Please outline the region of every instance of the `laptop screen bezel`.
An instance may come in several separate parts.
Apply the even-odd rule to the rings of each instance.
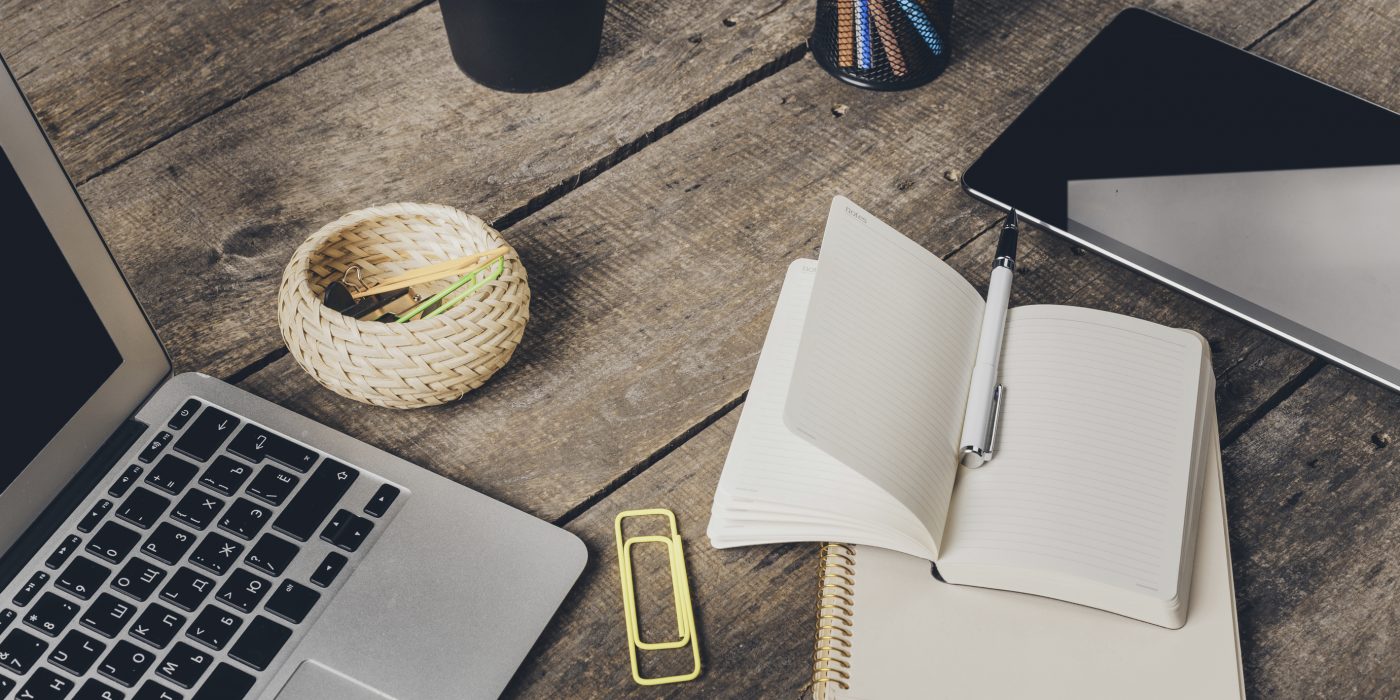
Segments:
[[[6,551],[103,444],[171,373],[171,363],[110,253],[7,66],[0,57],[0,144],[119,352],[122,362],[0,495],[0,555]],[[10,342],[22,342],[24,334],[16,333]],[[24,410],[21,396],[15,409]]]

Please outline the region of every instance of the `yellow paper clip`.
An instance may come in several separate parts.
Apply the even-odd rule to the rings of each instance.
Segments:
[[[674,513],[667,509],[646,509],[621,512],[615,519],[615,531],[629,654],[633,679],[639,685],[648,686],[682,682],[697,679],[701,669],[700,653],[688,578],[685,566],[682,544]],[[669,641],[646,642],[641,639],[636,603],[636,595],[631,553],[634,544],[655,542],[666,545],[672,584],[673,599],[676,612],[677,638]],[[655,678],[646,678],[641,675],[638,659],[638,650],[660,650],[681,648],[688,645],[692,647],[693,670],[686,674]],[[669,522],[670,535],[635,536],[624,540],[622,523],[627,517],[662,516]]]

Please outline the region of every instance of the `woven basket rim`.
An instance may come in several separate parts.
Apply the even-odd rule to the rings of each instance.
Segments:
[[[523,336],[529,317],[530,294],[526,270],[515,249],[492,227],[479,218],[445,205],[398,202],[353,211],[321,227],[300,244],[284,268],[278,292],[277,315],[283,338],[293,359],[323,386],[351,399],[392,408],[411,408],[443,404],[481,386],[508,362]],[[360,260],[368,280],[499,246],[506,246],[502,274],[438,316],[399,324],[352,318],[326,307],[321,293],[333,274]],[[440,279],[426,288],[441,291],[451,282]]]
[[[496,233],[494,229],[479,218],[446,205],[428,203],[395,202],[352,211],[323,226],[305,240],[293,256],[299,263],[288,271],[296,274],[295,283],[297,291],[317,300],[315,307],[318,314],[335,316],[355,326],[362,332],[376,336],[416,335],[428,332],[435,328],[446,328],[448,320],[466,315],[470,300],[457,304],[435,317],[415,319],[404,323],[388,323],[352,318],[324,306],[320,296],[312,293],[310,268],[314,257],[333,237],[353,227],[402,214],[418,215],[423,209],[449,220],[463,217],[481,224],[488,232]],[[502,239],[501,243],[510,249],[502,256],[519,258],[514,248]]]

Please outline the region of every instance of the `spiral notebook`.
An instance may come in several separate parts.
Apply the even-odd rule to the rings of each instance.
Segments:
[[[957,446],[983,312],[982,296],[948,264],[844,198],[833,200],[818,263],[798,260],[789,271],[716,494],[708,535],[717,548],[792,541],[833,541],[878,546],[932,561],[947,582],[1022,592],[1089,606],[1166,627],[1178,628],[1186,621],[1213,384],[1205,342],[1199,335],[1125,316],[1083,308],[1042,305],[1010,309],[999,375],[1004,388],[994,460],[977,470],[958,467]]]
[[[1190,619],[1182,629],[1170,630],[1040,597],[941,583],[931,576],[928,562],[909,555],[868,546],[826,545],[821,559],[820,608],[812,683],[814,700],[899,700],[905,698],[1030,698],[1075,700],[1133,698],[1137,700],[1240,700],[1245,697],[1217,437],[1211,436],[1217,446],[1208,452],[1197,545]]]

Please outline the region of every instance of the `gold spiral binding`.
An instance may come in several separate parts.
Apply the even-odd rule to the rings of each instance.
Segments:
[[[845,544],[829,543],[821,547],[819,558],[818,622],[813,657],[813,672],[810,683],[813,699],[822,700],[827,697],[833,686],[848,691],[850,676],[850,653],[854,611],[854,547]]]

